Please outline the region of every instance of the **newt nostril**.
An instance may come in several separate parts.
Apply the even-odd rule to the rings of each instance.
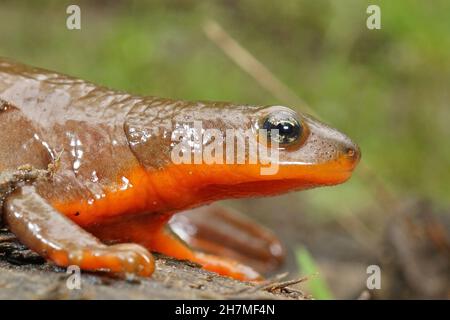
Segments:
[[[351,148],[347,148],[346,153],[348,157],[352,157],[354,156],[356,152],[355,150]]]
[[[356,163],[358,162],[361,156],[361,153],[359,148],[357,145],[353,144],[352,146],[346,147],[344,151],[347,158],[353,162]]]

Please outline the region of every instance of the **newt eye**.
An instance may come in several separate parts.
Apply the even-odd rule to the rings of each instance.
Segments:
[[[266,117],[263,123],[262,128],[267,130],[268,135],[272,140],[276,141],[281,145],[289,145],[301,139],[304,132],[304,129],[301,123],[298,119],[295,113],[286,111],[278,111],[270,114]],[[275,129],[279,131],[277,135],[273,136],[271,130]]]

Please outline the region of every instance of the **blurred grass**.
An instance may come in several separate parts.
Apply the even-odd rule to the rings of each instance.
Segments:
[[[306,284],[308,288],[308,293],[311,294],[314,299],[321,300],[329,300],[334,299],[334,297],[325,281],[320,274],[319,270],[313,258],[307,249],[303,248],[299,248],[296,253],[297,263],[301,271],[303,276],[309,276],[308,280]]]
[[[331,124],[345,132],[360,144],[365,162],[400,196],[429,198],[443,205],[450,205],[450,125],[449,91],[450,85],[450,18],[450,2],[437,0],[432,4],[422,1],[367,1],[349,0],[344,3],[336,0],[288,0],[281,2],[252,0],[230,1],[12,1],[0,3],[0,54],[30,64],[70,74],[109,86],[137,93],[187,99],[220,100],[264,104],[280,103],[228,59],[202,34],[202,24],[206,18],[215,18],[242,44]],[[349,208],[363,209],[377,204],[365,186],[368,182],[355,179],[350,183],[328,190],[310,191],[298,197],[307,198],[316,213],[343,213]],[[70,31],[65,28],[66,6],[78,2],[82,12],[82,31]],[[369,31],[365,26],[367,5],[378,3],[382,11],[382,30]]]

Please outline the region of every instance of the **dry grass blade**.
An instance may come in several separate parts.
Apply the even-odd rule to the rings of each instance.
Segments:
[[[260,85],[278,99],[285,102],[298,107],[317,117],[317,114],[297,95],[287,86],[281,81],[265,66],[259,61],[247,50],[234,39],[215,21],[211,20],[207,20],[204,24],[203,29],[207,37],[213,42],[231,59]]]

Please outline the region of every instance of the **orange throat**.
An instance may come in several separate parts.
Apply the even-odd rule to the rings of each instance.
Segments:
[[[162,214],[168,217],[175,212],[217,200],[229,198],[241,198],[274,195],[294,190],[301,190],[319,186],[339,184],[351,177],[352,168],[347,168],[337,161],[315,165],[281,165],[276,175],[261,175],[260,165],[195,165],[170,165],[161,170],[148,172],[140,166],[136,166],[118,178],[117,183],[104,189],[102,196],[89,199],[80,199],[68,201],[56,201],[52,203],[54,207],[82,226],[105,222],[111,219],[128,217],[140,214]],[[127,183],[124,187],[122,182],[124,177]]]

